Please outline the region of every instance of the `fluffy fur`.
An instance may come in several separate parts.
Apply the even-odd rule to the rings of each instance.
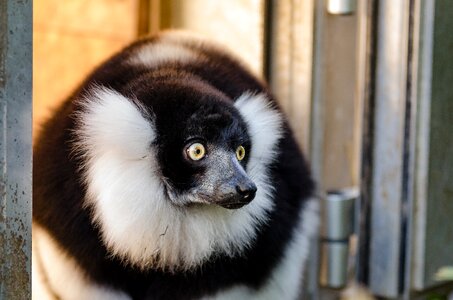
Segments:
[[[238,255],[254,241],[257,226],[267,221],[267,212],[273,208],[269,174],[265,168],[276,156],[276,144],[281,135],[281,121],[278,113],[270,108],[264,96],[245,94],[239,98],[235,105],[249,125],[253,146],[247,172],[259,188],[254,201],[242,209],[230,211],[218,206],[208,205],[190,207],[176,207],[168,199],[156,159],[156,149],[152,146],[156,136],[151,119],[131,100],[107,88],[95,88],[90,95],[84,97],[82,101],[83,110],[77,117],[79,125],[76,131],[76,151],[84,157],[84,178],[87,188],[86,205],[93,206],[93,220],[99,226],[104,242],[112,254],[118,256],[125,262],[143,269],[152,268],[166,269],[170,271],[190,269],[202,263],[214,253],[232,256]]]
[[[124,50],[99,67],[61,107],[46,124],[35,145],[34,160],[34,227],[35,255],[41,263],[41,282],[54,294],[63,299],[170,299],[219,298],[293,299],[297,296],[309,240],[316,222],[316,201],[307,202],[314,189],[307,167],[288,126],[271,94],[240,62],[218,47],[198,38],[179,33],[167,33],[156,37],[139,41]],[[249,204],[235,209],[228,209],[221,205],[220,198],[233,199],[225,189],[237,176],[249,178],[257,187],[256,195]],[[189,161],[184,155],[185,147],[194,141],[203,142],[209,154],[200,162]],[[246,149],[244,161],[235,161],[235,150],[240,144]],[[59,286],[62,279],[68,283],[64,292]]]

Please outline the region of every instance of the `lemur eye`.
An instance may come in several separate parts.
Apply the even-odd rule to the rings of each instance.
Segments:
[[[236,156],[239,161],[243,160],[245,156],[245,148],[243,146],[239,146],[236,150]]]
[[[197,161],[201,159],[205,156],[206,152],[204,145],[200,143],[192,143],[186,150],[187,154],[190,159],[194,161]]]

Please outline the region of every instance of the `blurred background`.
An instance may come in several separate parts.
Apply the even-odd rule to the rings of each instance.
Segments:
[[[38,124],[48,113],[50,109],[66,98],[75,87],[99,64],[139,37],[156,33],[160,30],[176,28],[196,31],[222,43],[236,52],[250,65],[257,74],[262,74],[263,57],[264,1],[257,0],[249,1],[183,1],[129,0],[73,0],[67,1],[49,0],[34,1],[33,35],[34,47],[33,55],[34,61],[34,88],[33,92],[34,104],[34,123]]]
[[[305,299],[359,299],[357,286],[363,287],[368,298],[403,299],[446,299],[453,288],[450,269],[453,265],[453,95],[453,17],[453,0],[398,0],[390,1],[368,0],[236,0],[222,1],[200,0],[49,0],[21,1],[7,0],[0,2],[0,107],[2,113],[2,142],[0,149],[2,167],[8,162],[7,146],[16,143],[17,132],[9,133],[13,127],[20,133],[28,128],[15,125],[20,115],[26,124],[32,120],[24,111],[32,111],[24,103],[12,100],[18,99],[13,92],[23,78],[31,78],[31,65],[21,69],[26,77],[14,76],[20,64],[32,60],[13,60],[19,47],[8,47],[16,37],[24,46],[20,50],[31,55],[31,25],[31,8],[33,4],[33,88],[26,84],[20,91],[33,93],[33,133],[59,103],[64,100],[97,65],[138,37],[167,29],[185,29],[200,33],[223,44],[243,59],[258,76],[266,80],[287,114],[296,136],[311,165],[322,204],[322,226],[314,243],[305,280]],[[16,214],[25,220],[30,219],[30,208],[10,205],[14,199],[5,197],[0,206],[5,224],[14,224]],[[27,289],[22,280],[0,281],[0,299],[15,284]],[[0,253],[13,253],[13,243],[6,243]],[[25,153],[31,149],[30,139],[25,138]],[[29,244],[26,238],[20,246],[28,251]],[[22,178],[10,176],[11,186]],[[1,236],[10,229],[0,224]],[[31,193],[23,193],[26,202]],[[27,226],[16,229],[27,232]],[[21,80],[8,80],[12,75]],[[23,153],[12,149],[8,153]]]

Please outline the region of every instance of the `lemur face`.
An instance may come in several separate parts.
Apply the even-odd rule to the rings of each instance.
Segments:
[[[177,205],[212,204],[231,209],[239,208],[253,200],[257,189],[255,184],[249,177],[246,172],[251,146],[250,136],[247,131],[247,127],[238,110],[233,106],[233,102],[224,95],[203,86],[178,83],[177,88],[174,84],[161,82],[158,89],[151,92],[147,91],[136,91],[136,97],[143,103],[153,102],[156,98],[165,99],[163,105],[153,104],[154,121],[157,138],[154,142],[153,148],[157,149],[157,157],[169,199]]]

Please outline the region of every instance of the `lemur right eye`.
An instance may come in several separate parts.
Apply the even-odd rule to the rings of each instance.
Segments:
[[[189,158],[194,161],[197,161],[203,158],[206,154],[206,150],[203,144],[199,143],[193,143],[188,147],[186,148],[186,152]]]

